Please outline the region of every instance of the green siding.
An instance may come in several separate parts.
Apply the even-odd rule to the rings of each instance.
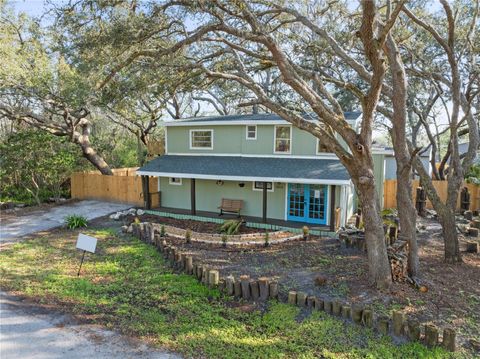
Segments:
[[[243,215],[261,217],[263,208],[262,199],[263,191],[254,191],[252,188],[252,182],[245,182],[245,187],[239,187],[239,182],[233,181],[224,181],[224,185],[217,185],[215,180],[204,180],[196,179],[196,210],[203,211],[217,212],[222,198],[241,199],[244,201]],[[167,207],[185,209],[190,209],[190,179],[183,179],[182,185],[170,185],[167,178],[162,177],[160,180],[161,202],[162,207]],[[276,183],[274,187],[274,192],[268,192],[267,197],[267,218],[284,219],[285,213],[285,184],[281,183]]]
[[[190,179],[182,179],[182,185],[173,185],[169,184],[169,178],[161,177],[160,176],[159,180],[161,196],[161,205],[165,207],[169,207],[183,209],[190,209]]]
[[[263,205],[262,191],[253,191],[253,182],[245,182],[245,187],[240,187],[238,181],[224,181],[223,185],[217,185],[215,180],[206,180],[196,179],[196,209],[200,211],[217,212],[222,198],[241,199],[245,202],[241,213],[247,216],[262,217]],[[161,206],[170,208],[187,209],[191,209],[190,198],[190,179],[183,179],[182,185],[170,185],[167,177],[160,177]],[[289,185],[285,183],[274,183],[274,192],[267,192],[267,218],[285,220],[286,202],[286,187]],[[341,186],[336,186],[335,193],[335,208],[340,207],[353,206],[351,198],[347,198],[347,203],[341,203]],[[330,197],[327,202],[327,217],[330,218]]]
[[[383,190],[384,184],[384,163],[385,163],[384,159],[385,155],[383,154],[373,154],[374,168],[374,173],[377,191],[379,198],[381,206],[383,207],[383,198],[384,194]]]
[[[246,126],[242,125],[214,125],[212,126],[190,126],[168,127],[167,132],[168,153],[175,153],[232,154],[249,154],[270,155],[274,154],[274,125],[257,125],[257,140],[246,140]],[[291,154],[299,156],[311,156],[316,155],[316,149],[317,139],[309,133],[292,126],[292,133]],[[214,129],[213,150],[190,150],[189,145],[190,129]]]

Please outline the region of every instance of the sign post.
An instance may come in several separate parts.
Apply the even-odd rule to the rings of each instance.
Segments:
[[[82,258],[81,261],[79,269],[77,274],[77,278],[80,274],[81,268],[84,260],[85,254],[87,251],[91,253],[94,253],[96,248],[97,240],[96,238],[80,233],[77,240],[76,247],[78,249],[83,250]]]

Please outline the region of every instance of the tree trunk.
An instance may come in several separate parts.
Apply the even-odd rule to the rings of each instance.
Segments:
[[[370,277],[374,282],[378,289],[388,289],[392,282],[390,266],[386,250],[383,227],[383,221],[380,214],[380,206],[378,194],[375,185],[375,181],[371,178],[365,181],[364,177],[360,177],[360,180],[356,183],[360,206],[361,206],[365,229],[365,237],[367,248],[368,261]]]
[[[437,209],[438,218],[440,223],[442,227],[442,232],[444,240],[444,249],[445,261],[448,263],[455,263],[462,262],[459,245],[459,241],[457,231],[455,220],[455,213],[445,206],[439,212]]]
[[[419,266],[418,249],[416,234],[416,212],[412,196],[412,189],[411,170],[400,173],[399,168],[403,165],[397,161],[397,192],[396,196],[397,202],[397,206],[400,222],[400,238],[407,241],[409,246],[408,255],[408,274],[410,277],[414,277],[418,275]]]
[[[427,172],[418,158],[415,158],[414,162],[414,166],[421,178],[423,186],[426,192],[428,198],[431,202],[434,209],[437,213],[439,221],[442,227],[442,231],[444,242],[445,261],[449,263],[454,263],[462,261],[459,249],[459,243],[455,220],[456,201],[463,179],[457,176],[456,172],[453,172],[451,177],[449,177],[448,190],[448,195],[446,203],[442,202]]]
[[[398,212],[400,220],[400,237],[408,242],[409,246],[408,255],[408,272],[409,276],[413,277],[417,276],[419,267],[418,250],[416,234],[416,213],[412,196],[412,163],[411,156],[416,154],[410,154],[408,149],[406,135],[407,113],[407,80],[403,63],[400,53],[396,44],[390,34],[387,39],[386,46],[390,67],[392,86],[395,94],[392,98],[393,115],[392,119],[392,128],[391,135],[393,143],[397,168],[396,172],[397,178],[397,191],[396,195]]]
[[[141,136],[139,132],[137,132],[137,159],[139,166],[143,166],[145,159],[142,143],[143,142],[145,145],[146,147],[146,143],[142,141],[142,136]]]
[[[80,146],[84,157],[104,175],[113,175],[113,173],[109,166],[106,162],[93,148],[89,140],[90,129],[90,125],[89,121],[85,119],[80,119],[79,125],[81,129],[81,133],[75,132],[73,136],[73,142]]]

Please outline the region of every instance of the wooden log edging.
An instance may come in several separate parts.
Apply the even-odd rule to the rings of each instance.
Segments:
[[[288,304],[294,305],[306,310],[312,310],[323,311],[328,314],[336,316],[345,321],[376,330],[383,335],[390,335],[394,337],[400,337],[412,341],[418,341],[429,347],[441,346],[446,350],[452,352],[456,351],[456,331],[451,328],[444,328],[442,338],[440,342],[440,330],[436,325],[426,323],[422,334],[422,324],[412,319],[408,320],[402,311],[394,311],[391,318],[384,315],[376,316],[373,310],[369,307],[358,303],[354,304],[343,303],[339,300],[314,296],[302,291],[290,290],[285,299]],[[132,235],[149,244],[153,245],[162,253],[165,260],[172,268],[193,276],[203,284],[211,288],[215,288],[226,294],[243,300],[264,301],[271,299],[280,300],[278,282],[262,276],[256,280],[247,275],[242,275],[236,278],[232,275],[221,277],[219,271],[211,268],[197,261],[189,253],[183,253],[176,247],[167,243],[163,238],[157,236],[156,230],[147,225],[139,224],[133,224]]]
[[[264,244],[265,238],[265,232],[259,232],[257,233],[251,233],[235,235],[229,235],[226,245],[255,245]],[[282,230],[269,232],[269,244],[277,244],[295,240],[301,240],[304,236],[301,234],[297,234]],[[160,229],[163,225],[166,235],[172,237],[181,239],[185,239],[186,231],[188,230],[168,225],[164,225],[156,223],[147,223],[148,228],[152,227],[154,231],[160,233]],[[217,234],[203,233],[191,231],[191,241],[210,244],[223,244],[222,241],[223,234]],[[133,224],[132,225],[132,233],[134,233]]]

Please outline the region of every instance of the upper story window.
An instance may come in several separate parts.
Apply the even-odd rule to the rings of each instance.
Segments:
[[[327,149],[324,145],[323,146],[318,138],[317,137],[316,154],[329,153]]]
[[[213,149],[213,130],[209,129],[203,129],[199,130],[190,130],[190,149]]]
[[[279,125],[275,127],[274,153],[291,153],[291,137],[292,133],[291,130],[291,126],[287,126]]]
[[[257,126],[253,125],[250,125],[246,126],[246,139],[249,140],[256,140],[257,138]]]

